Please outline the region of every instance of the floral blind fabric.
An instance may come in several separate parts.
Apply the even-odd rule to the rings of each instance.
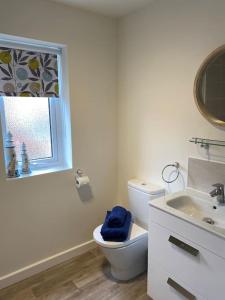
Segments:
[[[53,54],[30,51],[4,47],[0,47],[0,95],[3,96],[37,97],[59,97],[58,71],[57,62],[57,55]]]

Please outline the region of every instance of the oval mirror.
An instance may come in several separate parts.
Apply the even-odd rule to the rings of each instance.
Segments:
[[[201,66],[196,76],[194,87],[194,94],[196,103],[199,110],[204,117],[210,122],[215,125],[225,127],[225,45],[218,48],[209,55],[205,60]]]

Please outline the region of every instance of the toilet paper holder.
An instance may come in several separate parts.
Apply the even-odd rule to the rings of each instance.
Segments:
[[[79,189],[80,188],[85,185],[88,185],[90,181],[88,176],[86,175],[85,174],[83,170],[79,169],[77,169],[75,176],[76,187]]]
[[[84,171],[80,169],[77,169],[76,174],[76,176],[80,177],[84,176]]]

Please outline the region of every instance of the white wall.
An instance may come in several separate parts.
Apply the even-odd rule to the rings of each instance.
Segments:
[[[161,178],[161,171],[164,165],[176,161],[181,163],[183,177],[175,184],[165,187],[170,191],[181,189],[186,185],[188,156],[207,158],[206,152],[189,143],[188,139],[194,136],[217,139],[225,139],[225,132],[215,128],[204,119],[198,111],[194,102],[193,91],[193,82],[198,68],[206,56],[215,48],[225,43],[225,20],[224,16],[225,4],[223,0],[212,1],[208,0],[158,0],[141,11],[122,19],[119,23],[119,70],[118,83],[119,105],[118,109],[119,115],[118,133],[119,137],[118,153],[119,157],[118,172],[118,199],[123,203],[127,204],[127,179],[134,177],[139,177],[163,185]],[[224,160],[225,150],[220,151],[215,148],[211,150],[211,158]]]
[[[116,196],[116,120],[116,25],[114,20],[83,11],[46,1],[37,0],[1,0],[0,19],[0,32],[14,35],[60,43],[68,45],[69,59],[70,90],[74,170],[65,172],[43,175],[20,180],[8,181],[4,178],[3,154],[1,155],[0,168],[0,277],[44,258],[92,239],[92,231],[102,220],[106,210],[112,206]],[[75,187],[74,174],[77,167],[84,169],[90,178],[93,196],[90,201],[82,200]],[[0,149],[2,154],[2,143]]]

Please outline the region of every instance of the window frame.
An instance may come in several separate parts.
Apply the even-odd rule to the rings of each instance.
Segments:
[[[72,168],[72,151],[71,132],[70,109],[69,95],[68,76],[67,51],[66,45],[51,43],[30,39],[0,34],[0,45],[6,47],[13,47],[33,51],[39,51],[57,54],[58,58],[58,69],[59,89],[60,98],[48,98],[49,104],[50,125],[52,148],[52,158],[32,160],[30,162],[32,173],[28,175],[22,175],[18,178],[42,174],[70,169]],[[0,110],[3,144],[3,148],[7,132],[6,131],[6,125],[3,96],[0,96]],[[6,162],[5,164],[5,169],[7,169]],[[21,164],[19,161],[19,168]],[[4,155],[5,157],[5,150]]]

